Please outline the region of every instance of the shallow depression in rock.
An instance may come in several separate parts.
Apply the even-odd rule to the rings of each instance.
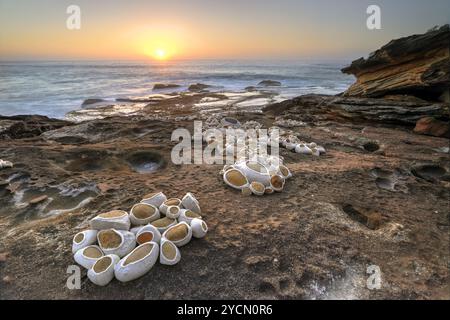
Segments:
[[[165,163],[163,157],[159,154],[155,152],[149,151],[142,151],[140,152],[136,152],[129,155],[125,159],[132,169],[137,172],[142,174],[149,173],[153,172],[163,167]]]

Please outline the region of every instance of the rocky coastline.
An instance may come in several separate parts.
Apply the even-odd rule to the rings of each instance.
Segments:
[[[121,101],[120,105],[98,100],[85,102],[83,108],[68,115],[67,121],[39,116],[0,116],[0,158],[14,164],[0,170],[0,299],[35,299],[246,299],[250,298],[305,299],[449,299],[448,251],[450,180],[449,149],[449,103],[450,71],[448,45],[450,32],[448,25],[423,34],[394,40],[365,59],[358,59],[342,71],[357,76],[355,84],[339,96],[307,95],[279,102],[272,93],[258,86],[278,86],[279,82],[266,80],[247,91],[232,94],[208,91],[209,85],[194,84],[187,93],[175,95],[155,95]],[[183,256],[184,263],[171,267],[159,265],[139,281],[124,283],[113,282],[106,291],[96,287],[82,273],[82,290],[71,290],[66,287],[67,267],[74,264],[70,248],[74,233],[85,229],[90,219],[101,213],[116,209],[128,211],[145,194],[159,191],[174,195],[193,192],[202,204],[203,212],[208,221],[209,233],[202,241],[193,243]],[[298,138],[322,144],[328,152],[319,158],[296,154],[285,149],[280,151],[293,176],[283,192],[261,197],[245,197],[225,186],[219,174],[222,165],[175,165],[169,160],[172,147],[171,134],[177,127],[193,131],[193,120],[218,121],[224,116],[233,116],[241,122],[255,121],[267,129],[274,125],[294,131]],[[380,266],[383,281],[381,290],[369,290],[366,285],[367,266]],[[156,90],[171,85],[162,83]]]

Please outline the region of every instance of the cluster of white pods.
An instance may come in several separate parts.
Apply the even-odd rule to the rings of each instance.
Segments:
[[[241,190],[243,194],[248,195],[255,194],[253,195],[261,196],[265,194],[270,194],[283,191],[286,180],[292,177],[292,174],[287,166],[283,164],[283,158],[280,156],[267,156],[265,157],[254,157],[250,160],[244,159],[236,161],[234,165],[225,165],[221,172],[224,182],[229,186],[235,189]]]
[[[167,198],[165,194],[161,192],[145,195],[140,203],[134,205],[129,212],[116,210],[100,214],[90,220],[90,229],[79,232],[73,237],[72,250],[76,262],[88,270],[88,278],[96,285],[105,286],[115,278],[122,282],[130,281],[138,278],[150,271],[157,261],[165,265],[175,265],[181,260],[181,254],[179,248],[190,242],[192,238],[204,238],[209,228],[202,218],[200,204],[192,193],[187,193],[182,199],[174,198]]]

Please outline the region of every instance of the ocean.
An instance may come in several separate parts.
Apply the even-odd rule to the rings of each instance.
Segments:
[[[282,87],[274,87],[283,99],[309,93],[334,94],[342,92],[354,82],[354,77],[340,73],[341,68],[348,65],[350,61],[247,61],[202,60],[198,61],[171,61],[157,62],[135,61],[66,61],[22,62],[0,61],[0,115],[36,114],[63,119],[68,112],[79,109],[84,100],[90,98],[99,98],[113,101],[118,98],[140,96],[155,93],[152,89],[155,83],[172,83],[179,84],[180,88],[158,91],[162,93],[187,90],[189,84],[200,83],[212,85],[211,91],[243,91],[245,87],[257,85],[260,81],[268,79],[282,82]]]

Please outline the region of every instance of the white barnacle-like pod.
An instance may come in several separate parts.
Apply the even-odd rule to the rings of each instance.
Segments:
[[[169,206],[166,211],[166,216],[167,218],[176,219],[179,217],[180,213],[180,207],[178,206]]]
[[[149,224],[141,228],[137,234],[136,235],[136,242],[140,245],[146,242],[155,242],[159,244],[161,238],[161,234],[158,229],[154,226]]]
[[[260,196],[264,195],[266,186],[261,183],[256,181],[253,181],[250,185],[249,187],[253,194],[259,196]]]
[[[105,254],[115,254],[121,257],[125,256],[135,248],[136,244],[136,239],[135,235],[131,232],[121,230],[110,229],[106,230],[102,230],[98,232],[97,237],[98,243],[100,247]]]
[[[273,194],[274,192],[273,188],[271,187],[266,187],[265,192],[265,194]]]
[[[191,210],[185,209],[181,209],[180,211],[180,215],[178,219],[179,222],[183,222],[183,221],[189,224],[190,226],[191,221],[195,218],[201,219],[202,217],[197,213]]]
[[[319,145],[315,148],[321,153],[319,154],[324,154],[326,153],[326,149],[322,146]]]
[[[96,245],[91,245],[86,247],[85,247],[77,251],[74,256],[74,259],[78,264],[87,269],[90,269],[98,259],[105,255],[104,254],[100,247]]]
[[[145,195],[143,199],[140,201],[143,203],[149,204],[154,206],[157,208],[159,208],[163,202],[167,200],[167,199],[166,195],[162,192],[155,192],[157,193],[152,193]]]
[[[134,280],[144,275],[151,270],[154,265],[158,259],[159,253],[159,245],[154,242],[147,242],[137,247],[126,256],[119,261],[115,266],[114,272],[115,276],[118,280],[122,282],[126,282]]]
[[[97,285],[101,286],[105,286],[113,280],[114,276],[114,269],[116,264],[120,261],[120,257],[114,254],[110,254],[102,257],[97,260],[94,264],[91,269],[89,269],[87,274],[90,281]]]
[[[285,182],[285,179],[280,175],[272,175],[270,181],[270,186],[273,190],[277,192],[281,192],[283,190]]]
[[[76,253],[78,250],[88,246],[96,243],[97,239],[97,230],[85,230],[76,234],[73,239],[72,246],[72,253]]]
[[[295,150],[295,152],[301,154],[312,155],[312,152],[310,148],[304,144],[303,143],[299,143],[301,144],[296,145]]]
[[[110,229],[112,228],[120,230],[130,230],[130,223],[129,216],[127,212],[122,210],[114,210],[104,213],[100,214],[93,218],[90,222],[90,226],[92,229],[99,230]]]
[[[268,170],[266,166],[257,161],[248,160],[235,165],[246,177],[250,183],[256,181],[261,183],[266,186],[270,185],[270,175]]]
[[[311,149],[312,155],[316,156],[320,156],[320,151],[315,147]]]
[[[246,196],[250,196],[252,195],[252,191],[250,187],[248,186],[247,186],[241,189],[241,191],[242,195]]]
[[[181,201],[183,208],[188,209],[192,211],[196,212],[200,214],[201,212],[201,210],[199,202],[192,193],[188,192],[182,199]]]
[[[191,240],[192,236],[192,230],[190,226],[185,222],[180,222],[174,226],[169,227],[163,234],[162,237],[167,239],[171,241],[178,247],[184,246],[186,244]]]
[[[144,203],[138,203],[133,206],[130,211],[130,221],[132,225],[144,225],[149,223],[160,218],[160,214],[158,208],[155,206],[150,204]]]
[[[288,167],[282,164],[280,164],[278,169],[279,173],[284,179],[288,179],[292,177],[292,174]]]
[[[177,224],[177,220],[166,217],[159,219],[152,222],[151,225],[155,226],[158,230],[161,234],[162,233],[168,229],[170,227]]]
[[[232,168],[234,169],[227,170],[223,175],[224,182],[231,187],[236,189],[241,190],[249,185],[248,179],[242,171],[236,168]]]
[[[139,226],[137,226],[130,229],[129,231],[136,235],[137,235],[137,234],[140,230],[141,229],[145,226],[141,225]]]
[[[207,224],[203,220],[195,218],[194,218],[191,223],[192,235],[196,238],[203,238],[206,234],[208,232],[208,228]]]
[[[166,214],[166,212],[169,206],[181,206],[181,200],[177,198],[170,198],[163,202],[159,208],[160,212],[164,214]]]
[[[161,238],[160,251],[160,263],[164,265],[173,265],[177,264],[180,260],[181,258],[181,254],[177,246],[172,242],[165,238]]]
[[[15,165],[10,161],[8,161],[6,160],[0,159],[0,169],[5,168],[11,168]]]
[[[310,149],[318,147],[317,146],[317,144],[313,142],[309,143],[307,143],[306,146],[310,148]]]

